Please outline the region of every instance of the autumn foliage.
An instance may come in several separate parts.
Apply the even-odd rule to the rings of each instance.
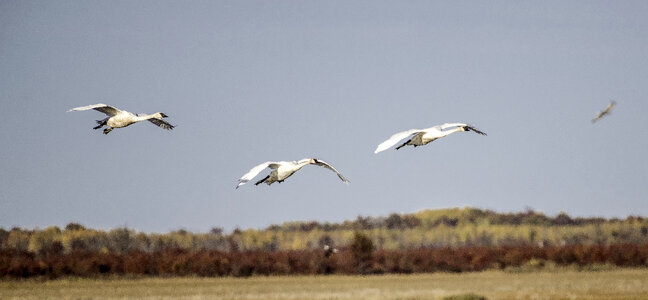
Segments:
[[[85,251],[75,251],[71,253],[47,256],[37,255],[26,251],[6,250],[0,251],[0,278],[24,278],[38,276],[53,278],[64,276],[77,276],[90,277],[107,275],[202,276],[234,276],[241,277],[255,275],[336,274],[424,273],[431,272],[455,272],[478,271],[494,268],[500,269],[525,265],[532,259],[566,265],[608,264],[626,267],[648,266],[648,245],[619,244],[610,246],[594,245],[589,246],[577,245],[554,247],[507,246],[499,247],[425,248],[400,251],[380,250],[372,251],[368,256],[360,258],[352,251],[347,249],[329,257],[324,256],[323,251],[316,250],[267,252],[263,251],[230,252],[212,251],[190,251],[175,249],[151,253],[137,251],[121,254],[102,253]]]
[[[627,267],[648,266],[648,220],[641,217],[629,217],[625,219],[573,218],[563,213],[551,218],[530,210],[525,212],[502,214],[471,208],[460,209],[430,210],[412,214],[373,218],[363,217],[337,224],[310,222],[293,222],[270,226],[263,230],[235,230],[227,235],[217,227],[206,233],[193,233],[182,230],[162,234],[137,232],[127,228],[118,228],[107,231],[89,229],[77,223],[69,223],[63,230],[56,227],[31,230],[15,228],[8,231],[0,228],[0,278],[10,278],[78,276],[88,277],[112,275],[156,276],[232,276],[312,274],[365,274],[443,272],[459,272],[531,266],[542,266],[546,264],[580,266],[603,264]],[[324,251],[335,248],[340,251]]]

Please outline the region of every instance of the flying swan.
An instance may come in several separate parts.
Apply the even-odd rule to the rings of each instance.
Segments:
[[[425,129],[412,129],[394,134],[387,140],[378,145],[374,153],[379,153],[395,145],[400,141],[408,137],[408,140],[399,146],[395,148],[397,150],[407,145],[422,146],[427,144],[439,138],[441,138],[458,131],[473,131],[481,135],[485,135],[487,134],[472,126],[462,123],[446,123],[444,124]],[[451,127],[457,127],[450,130]]]
[[[171,130],[175,127],[162,119],[168,117],[166,114],[159,112],[152,114],[138,114],[136,115],[130,112],[117,109],[117,108],[101,103],[71,109],[67,112],[74,111],[83,111],[93,109],[106,114],[108,117],[104,119],[96,121],[98,126],[94,127],[95,130],[104,126],[108,127],[103,130],[103,134],[107,134],[115,128],[119,128],[126,127],[134,123],[147,120],[163,129]]]
[[[272,162],[270,161],[262,163],[252,168],[249,172],[245,174],[239,179],[239,183],[236,187],[237,189],[252,179],[267,167],[274,170],[264,178],[256,182],[255,185],[258,185],[264,182],[269,185],[275,182],[282,182],[296,172],[306,165],[313,164],[327,168],[336,173],[342,181],[348,184],[348,180],[331,165],[321,160],[314,158],[307,158],[297,161],[286,161]]]
[[[592,123],[594,123],[596,122],[606,115],[611,113],[611,111],[615,105],[616,104],[615,101],[611,101],[607,107],[602,111],[598,112],[597,116],[593,119],[592,118]]]

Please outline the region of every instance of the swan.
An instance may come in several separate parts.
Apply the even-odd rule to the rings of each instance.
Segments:
[[[593,120],[592,118],[592,123],[594,123],[601,119],[604,116],[611,113],[611,111],[615,105],[616,104],[615,101],[611,101],[606,108],[602,111],[601,110]]]
[[[274,170],[264,178],[256,182],[255,185],[258,185],[264,182],[269,185],[275,182],[282,182],[296,172],[306,165],[313,164],[327,168],[336,173],[342,181],[348,184],[349,181],[331,165],[321,160],[314,158],[306,158],[298,161],[284,161],[274,162],[268,161],[260,164],[254,167],[240,178],[236,189],[248,182],[266,168],[266,167]]]
[[[136,115],[130,112],[118,109],[114,107],[100,103],[97,104],[73,108],[67,111],[69,112],[74,111],[83,111],[93,109],[106,114],[108,117],[102,120],[96,120],[98,126],[94,127],[95,130],[104,126],[108,127],[103,130],[103,134],[107,134],[115,128],[120,128],[125,127],[137,122],[147,120],[163,129],[171,130],[175,127],[162,119],[168,117],[166,114],[159,112],[152,114],[138,114]]]
[[[473,131],[481,135],[485,135],[487,134],[472,126],[462,123],[444,123],[444,124],[425,129],[412,129],[394,134],[390,138],[378,145],[374,153],[379,153],[395,145],[402,140],[409,137],[409,138],[406,142],[395,148],[397,150],[407,145],[422,146],[427,144],[439,138],[441,138],[458,131]],[[452,127],[457,127],[453,129],[447,129]]]

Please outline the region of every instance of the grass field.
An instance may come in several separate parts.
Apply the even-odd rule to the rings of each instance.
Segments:
[[[526,272],[512,272],[492,271],[456,274],[443,273],[406,275],[346,276],[300,276],[229,278],[167,278],[113,279],[67,279],[48,281],[0,281],[0,299],[404,299],[442,299],[448,296],[472,293],[491,299],[648,299],[648,269],[615,269],[603,271],[580,271],[570,270]]]

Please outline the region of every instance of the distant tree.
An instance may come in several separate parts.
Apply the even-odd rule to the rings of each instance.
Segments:
[[[369,230],[373,228],[372,223],[371,217],[363,217],[359,215],[355,221],[353,223],[353,229],[356,230]]]
[[[367,236],[359,232],[355,232],[351,244],[349,245],[354,261],[354,265],[356,272],[360,274],[364,274],[369,273],[371,266],[371,258],[374,247],[372,240]]]
[[[279,225],[273,224],[269,226],[265,229],[268,231],[281,231],[281,226]]]
[[[235,253],[244,250],[240,242],[242,233],[242,232],[238,227],[234,229],[233,233],[228,236],[227,239],[228,248],[229,252],[233,252]]]
[[[402,229],[403,227],[403,221],[400,215],[399,215],[395,213],[391,213],[385,220],[385,224],[388,229]]]
[[[566,213],[564,212],[560,212],[554,219],[554,224],[557,225],[563,226],[564,225],[573,225],[574,223],[570,216]]]
[[[30,239],[28,249],[31,252],[41,255],[46,252],[48,252],[53,242],[58,238],[60,239],[60,234],[61,232],[59,228],[55,226],[49,227],[43,230],[39,230],[32,233]]]
[[[69,223],[65,226],[65,230],[67,231],[71,231],[86,230],[86,228],[82,225],[78,223]]]
[[[415,216],[411,215],[406,215],[402,217],[402,221],[405,228],[413,228],[420,227],[422,223],[420,219]]]
[[[342,226],[339,224],[334,224],[327,222],[322,225],[322,230],[325,231],[331,231],[340,229]]]
[[[110,244],[110,248],[114,251],[118,253],[126,253],[131,247],[132,234],[130,230],[126,228],[118,228],[111,230],[108,234]]]
[[[0,249],[3,249],[7,247],[7,239],[9,235],[9,231],[7,231],[2,228],[0,228]]]
[[[137,250],[139,251],[150,252],[152,247],[151,248],[152,244],[151,240],[147,234],[143,233],[140,232],[135,235],[131,242],[131,249],[129,250]]]
[[[18,228],[13,228],[9,233],[7,239],[7,247],[20,251],[24,251],[28,250],[29,243],[31,234],[27,231],[22,230]]]
[[[267,241],[263,242],[263,248],[265,251],[272,252],[279,250],[279,242],[278,238],[275,233],[275,235],[272,236],[270,241]]]

